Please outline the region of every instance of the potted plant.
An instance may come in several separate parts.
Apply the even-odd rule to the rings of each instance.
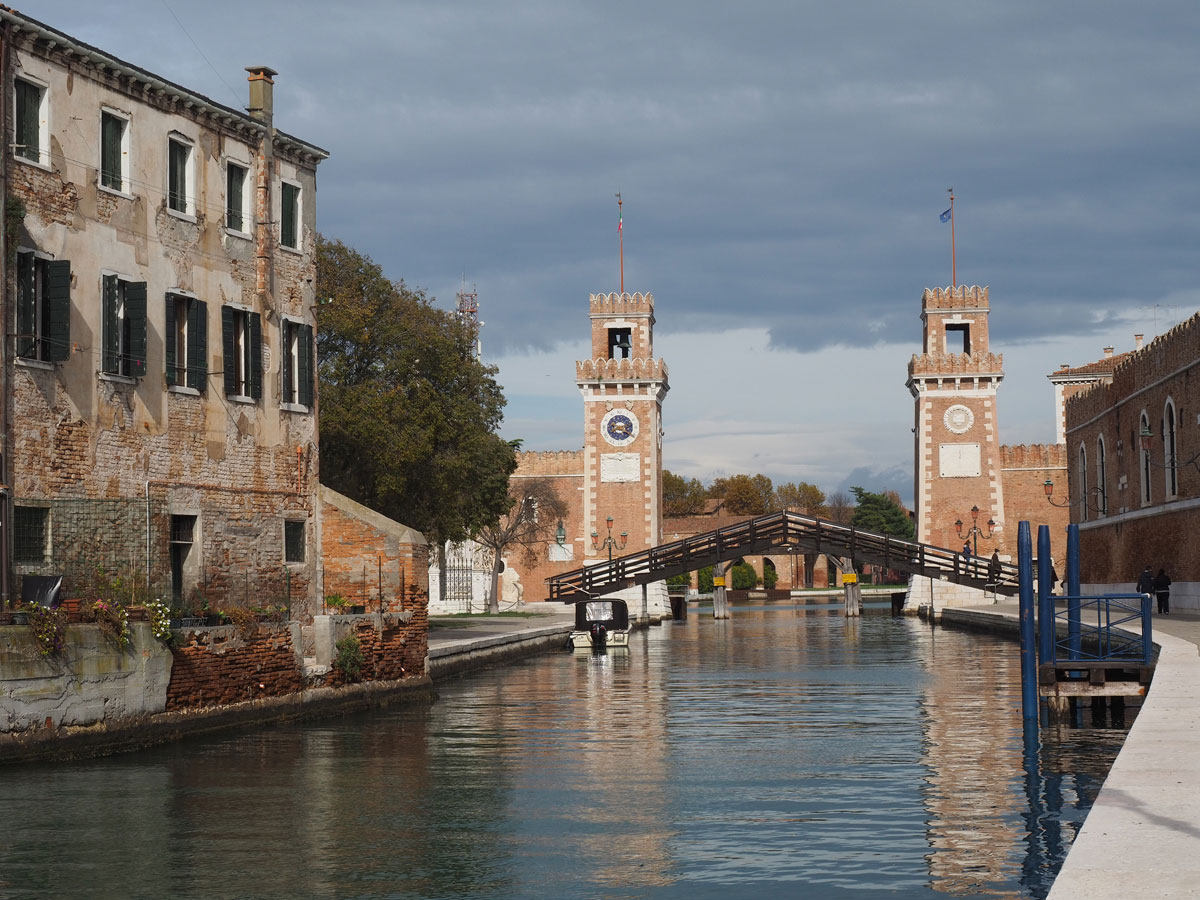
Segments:
[[[333,614],[339,614],[343,613],[347,604],[345,598],[340,594],[335,594],[326,595],[325,600],[325,607]]]

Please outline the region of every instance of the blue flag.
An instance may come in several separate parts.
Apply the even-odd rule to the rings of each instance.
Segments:
[[[943,223],[949,222],[951,220],[952,212],[952,208],[949,208],[940,215],[940,221]]]

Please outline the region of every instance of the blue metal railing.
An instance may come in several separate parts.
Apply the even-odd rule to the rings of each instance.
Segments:
[[[1058,665],[1073,662],[1096,661],[1126,661],[1149,666],[1152,656],[1152,638],[1151,597],[1146,594],[1110,594],[1093,596],[1072,596],[1067,598],[1068,609],[1055,611],[1055,640],[1053,650],[1053,664]],[[1141,635],[1121,633],[1120,626],[1137,621],[1141,626]],[[1067,638],[1058,638],[1059,622],[1067,625]]]

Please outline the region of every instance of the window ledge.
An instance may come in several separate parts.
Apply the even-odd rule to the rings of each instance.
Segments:
[[[189,213],[178,211],[167,205],[166,210],[169,215],[173,217],[193,224],[197,224],[197,219],[195,215]]]
[[[138,382],[138,378],[134,376],[126,376],[115,373],[103,372],[98,372],[98,380],[104,382],[109,382],[126,385],[136,385]]]
[[[279,245],[279,249],[285,252],[299,256],[303,256],[304,254],[302,249],[298,247],[291,247],[280,242]]]
[[[182,385],[168,385],[168,392],[181,395],[199,397],[201,392],[196,389]]]
[[[253,397],[242,395],[226,395],[226,400],[233,403],[248,405],[256,405],[258,401]]]
[[[14,152],[12,157],[14,161],[48,172],[52,172],[56,171],[48,164],[37,160],[32,160],[26,157],[19,155]],[[44,151],[39,151],[40,155],[50,155]]]
[[[251,233],[234,229],[224,225],[224,231],[227,236],[234,237],[242,240],[249,241],[253,240],[253,236]]]
[[[97,182],[96,187],[99,192],[112,196],[128,200],[136,200],[135,196],[125,191],[112,188]]]
[[[54,363],[30,358],[20,357],[15,357],[15,365],[39,370],[50,371],[55,370],[56,364]]]
[[[280,408],[284,411],[298,413],[309,413],[312,408],[301,404],[284,402],[280,404]]]

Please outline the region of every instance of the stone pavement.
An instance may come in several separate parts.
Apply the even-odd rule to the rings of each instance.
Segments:
[[[546,609],[526,610],[538,613],[528,617],[506,616],[485,616],[468,618],[431,616],[428,638],[428,674],[435,680],[550,649],[557,644],[564,645],[574,621],[574,607],[558,604],[545,604]]]
[[[1128,900],[1129,896],[1159,900],[1200,897],[1200,614],[1178,611],[1153,617],[1153,641],[1160,647],[1155,674],[1142,706],[1094,804],[1076,838],[1046,900]],[[991,606],[973,607],[971,611],[1016,618],[1017,602],[1003,601]]]

